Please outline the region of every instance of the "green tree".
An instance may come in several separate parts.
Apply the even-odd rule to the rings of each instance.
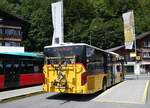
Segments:
[[[134,11],[135,19],[135,28],[136,34],[139,34],[150,30],[150,25],[149,27],[150,19],[150,1],[148,0],[63,0],[64,2],[64,29],[65,41],[68,42],[75,42],[77,43],[82,42],[90,44],[90,40],[91,40],[91,44],[100,48],[106,49],[120,45],[122,45],[124,40],[122,13],[132,10]],[[52,44],[51,43],[53,32],[52,20],[51,15],[51,4],[52,2],[56,2],[56,0],[1,0],[0,5],[0,9],[5,9],[9,12],[14,12],[17,14],[22,16],[31,23],[28,36],[24,41],[25,48],[29,51],[43,51],[43,47],[46,45]]]
[[[14,8],[14,4],[10,4],[7,0],[1,0],[0,3],[0,8],[1,10],[10,11]]]
[[[46,45],[49,45],[51,40],[52,34],[52,29],[53,31],[51,20],[51,8],[50,10],[51,1],[47,0],[42,1],[36,0],[24,0],[17,12],[19,14],[23,16],[24,16],[24,18],[28,20],[31,24],[30,30],[28,36],[24,42],[24,44],[27,50],[30,51],[43,51],[43,47]]]

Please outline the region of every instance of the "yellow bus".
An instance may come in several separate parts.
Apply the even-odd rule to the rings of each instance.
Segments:
[[[43,66],[43,71],[45,79],[43,86],[43,90],[47,92],[69,93],[76,94],[91,94],[96,92],[100,90],[104,90],[111,86],[124,80],[123,66],[123,62],[119,59],[118,58],[116,54],[107,52],[103,50],[87,44],[81,43],[77,43],[75,44],[66,44],[55,46],[48,46],[44,47],[45,63],[44,68]]]

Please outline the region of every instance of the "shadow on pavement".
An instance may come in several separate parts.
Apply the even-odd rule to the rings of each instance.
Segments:
[[[103,90],[101,90],[93,94],[67,94],[63,93],[65,94],[61,93],[55,94],[51,96],[47,97],[47,99],[52,100],[63,100],[67,102],[70,101],[79,101],[84,102],[85,101],[89,101],[95,98],[102,93],[103,93]],[[118,84],[120,83],[118,83],[116,84],[115,84],[107,88],[108,89]]]
[[[47,99],[52,100],[58,100],[71,101],[83,101],[81,102],[85,101],[89,101],[93,99],[102,93],[102,91],[98,91],[100,92],[97,92],[93,94],[63,94],[61,93],[53,95],[49,97],[47,97]]]

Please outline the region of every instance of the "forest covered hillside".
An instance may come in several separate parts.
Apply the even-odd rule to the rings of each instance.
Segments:
[[[123,27],[122,13],[132,10],[134,11],[135,21],[135,28],[136,35],[140,34],[144,32],[150,31],[150,0],[63,0],[64,2],[64,31],[65,37],[64,37],[66,42],[83,42],[89,44],[90,44],[90,35],[91,37],[91,44],[100,48],[106,49],[117,46],[122,45],[124,40]],[[29,31],[28,37],[23,42],[25,46],[28,51],[43,51],[43,47],[46,45],[50,45],[53,33],[53,30],[51,14],[51,3],[59,0],[0,0],[0,9],[4,10],[8,12],[13,13],[17,15],[22,16],[25,20],[29,21],[31,25]]]

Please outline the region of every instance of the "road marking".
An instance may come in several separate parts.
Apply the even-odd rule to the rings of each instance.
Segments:
[[[150,80],[148,80],[146,84],[142,98],[142,102],[145,104],[146,103],[146,99],[148,91],[148,87],[149,87]]]

